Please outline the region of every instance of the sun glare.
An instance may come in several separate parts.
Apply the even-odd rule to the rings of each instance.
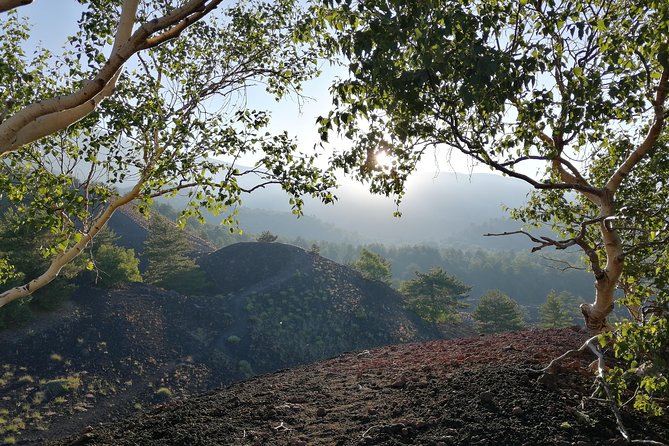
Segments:
[[[392,167],[392,159],[386,151],[380,151],[375,156],[375,163],[377,167],[385,172],[389,172]]]

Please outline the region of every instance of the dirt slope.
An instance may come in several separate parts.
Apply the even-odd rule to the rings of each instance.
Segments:
[[[142,284],[132,284],[118,290],[80,289],[73,301],[59,313],[49,315],[21,329],[0,332],[0,443],[14,439],[17,444],[38,444],[78,432],[89,424],[114,420],[168,399],[189,396],[252,376],[331,357],[346,351],[435,338],[439,334],[403,308],[398,294],[383,284],[367,281],[349,269],[295,247],[277,244],[250,244],[231,247],[213,254],[206,265],[213,283],[211,294],[199,296],[188,296]]]
[[[582,407],[582,396],[589,394],[590,376],[584,371],[590,359],[586,356],[570,361],[555,374],[543,379],[526,369],[540,366],[566,350],[578,346],[586,335],[574,329],[512,332],[500,335],[395,346],[347,354],[331,360],[279,372],[235,384],[225,389],[195,398],[170,402],[119,423],[97,427],[54,445],[422,445],[546,445],[567,446],[624,445],[609,411],[598,403],[589,401]],[[669,434],[669,419],[647,419],[625,413],[624,419],[633,437],[667,441]]]

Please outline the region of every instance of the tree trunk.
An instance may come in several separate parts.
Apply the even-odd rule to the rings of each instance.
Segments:
[[[595,285],[595,300],[593,304],[581,304],[581,309],[588,329],[597,332],[605,331],[608,327],[606,318],[612,311],[614,307],[614,294],[623,271],[624,263],[624,254],[621,240],[615,228],[613,228],[611,217],[615,215],[614,195],[604,188],[605,193],[601,199],[600,212],[602,219],[600,223],[600,230],[606,255],[606,267],[600,271],[594,271],[596,280]]]

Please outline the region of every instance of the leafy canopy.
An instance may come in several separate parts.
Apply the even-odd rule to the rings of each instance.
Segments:
[[[246,92],[263,90],[278,100],[290,95],[299,98],[303,82],[318,74],[319,48],[297,40],[304,13],[296,0],[224,2],[217,0],[160,1],[112,0],[86,3],[77,32],[71,36],[60,55],[41,49],[29,54],[25,49],[31,26],[14,11],[4,13],[0,33],[0,171],[0,194],[23,221],[51,234],[50,242],[40,247],[40,253],[47,261],[47,271],[26,277],[31,286],[11,288],[0,294],[0,306],[25,296],[56,278],[63,266],[77,257],[119,206],[135,201],[144,213],[155,197],[186,193],[190,203],[178,218],[181,225],[190,217],[201,219],[203,210],[229,215],[225,222],[234,230],[236,208],[246,193],[274,184],[289,193],[294,213],[301,215],[304,195],[312,195],[327,203],[335,199],[329,190],[335,184],[332,177],[314,166],[315,155],[305,155],[287,133],[269,133],[270,112],[248,106]],[[1,281],[11,273],[12,259],[4,256],[0,262]],[[258,161],[252,166],[238,166],[239,157],[254,155]],[[90,93],[94,99],[76,103]],[[40,110],[52,110],[51,114],[40,115]]]
[[[394,0],[322,0],[313,22],[330,26],[331,33],[320,40],[331,53],[344,58],[350,76],[333,84],[333,111],[319,120],[324,141],[334,130],[353,141],[352,149],[339,152],[333,164],[369,183],[373,191],[402,198],[405,181],[420,160],[432,147],[448,155],[453,149],[468,155],[470,160],[530,184],[536,189],[527,206],[511,213],[527,227],[511,233],[528,237],[540,248],[579,249],[595,279],[594,302],[580,305],[587,327],[596,332],[611,329],[617,355],[628,362],[624,369],[611,376],[630,377],[629,393],[619,401],[635,400],[637,407],[648,409],[669,391],[665,376],[669,338],[666,334],[668,313],[667,246],[669,239],[666,176],[668,149],[665,119],[669,77],[669,2],[656,0],[572,1],[546,0],[432,0],[413,2]],[[633,319],[615,328],[605,320],[614,307],[614,294],[620,287]],[[638,365],[647,362],[658,367],[642,382],[631,379]],[[533,237],[531,227],[549,224],[560,238]],[[380,155],[393,160],[384,166],[376,161]]]

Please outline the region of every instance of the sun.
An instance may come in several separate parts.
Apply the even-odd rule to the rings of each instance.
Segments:
[[[376,168],[385,172],[390,171],[393,165],[393,160],[391,156],[385,151],[381,151],[375,154],[375,164]]]

